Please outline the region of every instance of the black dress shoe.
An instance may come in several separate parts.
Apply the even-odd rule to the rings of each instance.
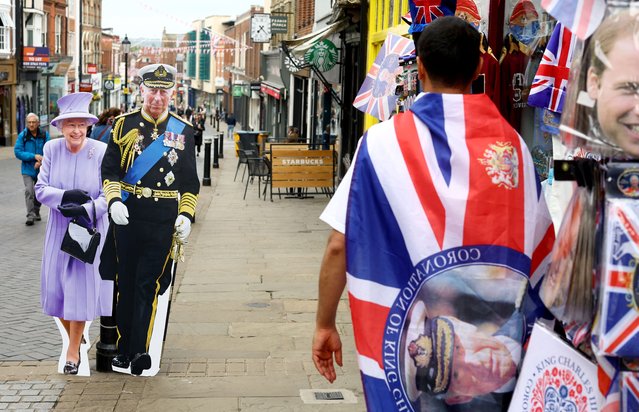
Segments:
[[[42,220],[40,215],[41,214],[37,213],[35,215],[35,221],[40,221]]]
[[[125,369],[129,367],[130,363],[130,359],[128,355],[119,354],[113,358],[111,363],[113,367],[115,367]]]
[[[80,353],[77,355],[79,355],[77,363],[69,361],[66,362],[64,367],[62,372],[66,375],[76,375],[78,374],[79,366],[81,361],[80,357]]]
[[[151,356],[147,353],[137,353],[131,361],[131,375],[141,375],[145,369],[150,369],[151,365]]]

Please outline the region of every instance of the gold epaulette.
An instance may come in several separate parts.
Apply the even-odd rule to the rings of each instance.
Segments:
[[[125,118],[124,117],[137,112],[132,112],[118,117],[114,126],[112,134],[114,143],[120,147],[120,153],[121,157],[120,168],[123,170],[128,170],[134,159],[134,153],[133,147],[139,134],[139,130],[136,128],[130,129],[123,137],[122,135]]]
[[[170,112],[170,116],[171,115],[175,118],[188,125],[192,127],[194,126],[189,122],[176,114],[172,112]]]
[[[119,182],[115,182],[105,179],[103,183],[103,191],[105,195],[108,204],[110,204],[111,200],[116,199],[121,199],[121,188]]]
[[[181,194],[178,213],[186,213],[193,217],[195,216],[195,212],[197,201],[198,196],[188,192]]]

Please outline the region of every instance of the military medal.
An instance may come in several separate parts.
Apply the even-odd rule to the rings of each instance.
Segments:
[[[172,167],[176,162],[177,162],[178,158],[177,152],[173,149],[172,148],[168,155],[168,161]]]
[[[144,149],[144,145],[143,142],[144,136],[140,134],[136,139],[135,143],[133,148],[135,152],[139,155],[141,154]]]
[[[152,140],[156,140],[158,137],[158,129],[156,128],[154,128],[152,133],[151,136]]]
[[[167,186],[169,186],[175,181],[175,177],[172,171],[171,171],[165,175],[164,179]]]

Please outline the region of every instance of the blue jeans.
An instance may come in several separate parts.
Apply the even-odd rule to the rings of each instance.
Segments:
[[[233,139],[234,130],[235,126],[234,125],[232,126],[227,126],[229,138],[232,139]]]

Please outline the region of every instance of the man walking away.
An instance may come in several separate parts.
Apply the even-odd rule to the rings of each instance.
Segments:
[[[229,113],[227,117],[226,118],[227,127],[230,140],[231,139],[233,139],[234,129],[236,125],[236,120],[232,113]]]
[[[32,226],[35,221],[40,221],[40,204],[35,197],[35,193],[34,188],[43,157],[43,149],[44,145],[49,139],[49,134],[39,129],[39,117],[33,113],[29,113],[26,117],[27,128],[18,135],[14,151],[16,157],[22,161],[21,170],[25,187],[25,200],[27,211],[27,219],[25,223],[28,226]]]

